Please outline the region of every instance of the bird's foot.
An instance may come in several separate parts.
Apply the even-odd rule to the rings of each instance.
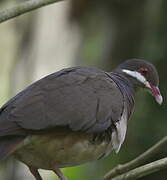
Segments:
[[[61,171],[60,169],[54,166],[53,170],[60,179],[61,180],[68,180]]]
[[[42,180],[42,178],[39,173],[37,168],[31,167],[29,167],[30,172],[33,174],[36,180]]]

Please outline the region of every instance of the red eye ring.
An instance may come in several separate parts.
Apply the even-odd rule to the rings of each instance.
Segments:
[[[145,67],[141,67],[139,70],[139,71],[142,75],[146,76],[148,72],[148,69]]]

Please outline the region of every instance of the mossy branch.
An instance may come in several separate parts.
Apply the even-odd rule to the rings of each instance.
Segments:
[[[167,158],[164,158],[153,162],[137,168],[127,172],[121,175],[114,177],[116,178],[111,178],[111,180],[128,180],[137,179],[145,176],[158,171],[163,169],[167,168]]]
[[[14,18],[15,17],[16,17],[29,12],[42,7],[47,5],[52,4],[56,2],[63,1],[61,0],[27,0],[27,1],[20,3],[17,5],[11,8],[5,9],[0,11],[0,23],[7,21]]]
[[[125,164],[121,165],[119,165],[114,168],[110,171],[104,176],[104,180],[108,180],[115,179],[113,180],[117,179],[113,177],[119,177],[117,176],[121,175],[127,172],[128,173],[133,169],[143,164],[156,154],[160,152],[165,148],[167,148],[167,136],[165,137],[149,149],[145,152],[139,156],[135,159]],[[137,170],[133,171],[133,173],[138,171],[135,171]],[[122,177],[123,179],[123,176],[121,176],[118,178]],[[166,164],[165,167],[167,167]],[[150,170],[149,172],[151,172]]]

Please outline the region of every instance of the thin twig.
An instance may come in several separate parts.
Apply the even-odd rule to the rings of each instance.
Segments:
[[[56,2],[60,1],[62,0],[30,0],[20,3],[17,5],[11,8],[3,10],[0,11],[0,23],[4,22],[10,19],[14,19],[13,18],[21,15],[34,10],[47,5],[52,4]]]
[[[135,159],[125,164],[121,165],[119,165],[110,171],[104,176],[104,180],[109,180],[114,177],[118,175],[122,174],[133,169],[142,164],[148,160],[152,157],[157,153],[161,151],[166,145],[167,147],[167,136],[165,137],[149,149],[145,152],[139,156]]]
[[[153,162],[137,168],[132,170],[128,172],[118,176],[114,178],[111,179],[113,180],[130,180],[130,179],[132,180],[137,179],[150,174],[166,168],[167,168],[167,158],[164,158]]]

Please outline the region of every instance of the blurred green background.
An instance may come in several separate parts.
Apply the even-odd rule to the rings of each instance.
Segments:
[[[0,25],[0,105],[4,103],[10,98],[34,81],[50,73],[61,69],[67,67],[79,65],[90,66],[95,66],[103,69],[109,71],[121,62],[129,58],[144,58],[155,64],[159,72],[160,78],[160,87],[164,100],[163,106],[159,106],[148,93],[142,92],[137,94],[135,108],[136,110],[129,122],[126,139],[119,154],[114,154],[104,159],[77,167],[64,169],[64,171],[69,180],[91,180],[93,179],[100,180],[107,171],[119,163],[124,163],[134,158],[143,152],[167,134],[167,123],[166,118],[167,114],[166,91],[167,85],[166,81],[167,73],[167,0],[141,0],[143,1],[131,0],[122,1],[120,0],[64,0],[66,1],[54,4],[6,22]],[[32,180],[33,178],[25,166],[10,159],[1,164],[0,168],[0,179],[7,180]],[[167,171],[165,170],[142,178],[142,179],[147,180],[167,179]],[[20,3],[25,0],[0,0],[0,10]],[[56,180],[56,176],[52,172],[40,171],[45,180]],[[151,160],[166,156],[166,148],[161,153]]]

